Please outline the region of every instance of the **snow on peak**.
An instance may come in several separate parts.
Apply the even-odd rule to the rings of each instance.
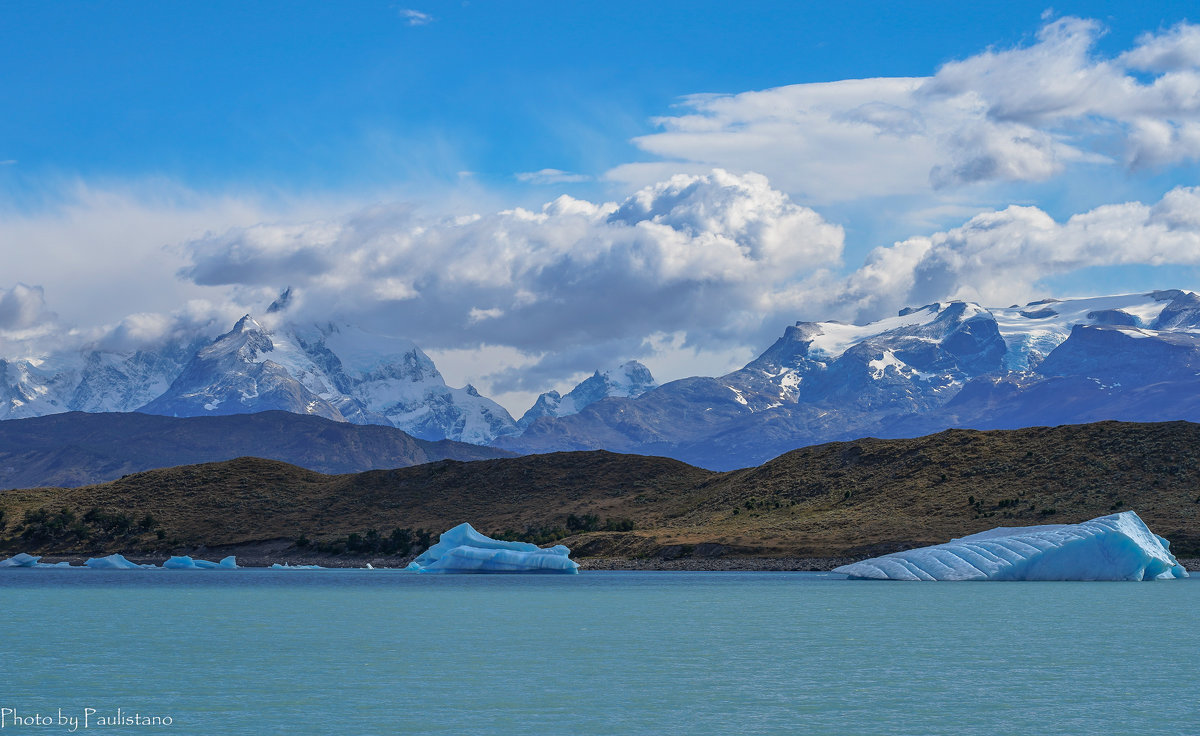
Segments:
[[[1004,365],[1010,370],[1030,370],[1042,359],[1068,338],[1076,325],[1109,325],[1148,329],[1160,329],[1159,318],[1174,304],[1195,300],[1195,293],[1183,291],[1161,291],[1149,293],[1041,300],[1027,304],[990,309],[1008,349]]]
[[[577,385],[564,396],[553,390],[540,395],[533,406],[518,421],[517,426],[523,429],[537,419],[544,416],[561,417],[578,413],[591,404],[602,399],[611,397],[626,398],[636,398],[658,386],[648,368],[636,360],[631,360],[607,370],[596,370],[594,374]]]

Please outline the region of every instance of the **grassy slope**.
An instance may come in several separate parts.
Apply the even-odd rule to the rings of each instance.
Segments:
[[[140,540],[144,550],[167,550],[170,543],[215,545],[284,537],[333,537],[375,528],[385,532],[395,526],[441,530],[466,520],[485,532],[562,524],[568,514],[594,513],[603,518],[632,518],[638,526],[633,533],[587,533],[564,540],[580,554],[648,555],[673,546],[708,554],[713,543],[734,554],[819,557],[860,556],[931,543],[998,526],[1077,522],[1119,510],[1135,509],[1156,532],[1172,540],[1175,551],[1191,555],[1200,550],[1200,425],[1183,422],[1148,424],[1105,422],[1099,424],[987,432],[952,430],[924,438],[901,440],[866,439],[799,449],[758,467],[719,474],[667,459],[598,452],[563,453],[471,462],[445,461],[396,470],[327,476],[277,462],[249,458],[140,473],[114,482],[72,489],[51,488],[0,492],[0,508],[7,509],[9,537],[24,509],[69,507],[80,512],[95,507],[158,518],[167,540],[159,543],[149,533]]]

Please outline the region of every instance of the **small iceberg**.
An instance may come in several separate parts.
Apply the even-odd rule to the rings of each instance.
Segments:
[[[101,558],[90,558],[85,562],[85,566],[92,569],[144,569],[156,567],[152,565],[145,566],[136,564],[128,560],[120,554],[114,554]]]
[[[236,559],[235,556],[229,556],[224,558],[218,562],[213,562],[205,560],[194,559],[189,556],[174,556],[163,563],[162,568],[167,569],[237,569]]]
[[[325,569],[318,565],[291,565],[286,563],[282,564],[278,563],[273,563],[269,569],[307,570],[310,570]]]
[[[0,568],[30,568],[38,566],[41,556],[33,556],[26,553],[20,553],[16,555],[0,562]]]
[[[854,579],[963,581],[970,580],[1137,581],[1188,577],[1188,573],[1169,550],[1169,541],[1152,533],[1136,513],[1129,511],[1097,518],[1080,524],[1003,527],[956,539],[948,543],[890,554],[835,568],[833,572],[845,574]]]
[[[562,545],[544,549],[530,543],[496,540],[479,533],[468,523],[463,523],[443,533],[438,542],[415,559],[407,569],[422,573],[558,573],[575,574],[580,566],[569,558],[570,549]]]

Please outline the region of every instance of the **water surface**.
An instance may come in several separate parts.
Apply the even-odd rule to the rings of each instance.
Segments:
[[[1085,734],[1197,732],[1200,585],[1196,579],[1142,583],[898,583],[854,581],[807,573],[590,572],[574,576],[425,576],[393,571],[109,571],[3,570],[0,595],[7,622],[0,643],[4,674],[0,705],[23,714],[135,713],[171,717],[171,727],[105,727],[105,733],[518,734]],[[0,733],[67,733],[65,726],[14,728],[11,722]]]

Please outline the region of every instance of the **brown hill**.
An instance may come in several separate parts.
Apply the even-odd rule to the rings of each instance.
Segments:
[[[1153,530],[1171,540],[1176,552],[1194,556],[1200,549],[1200,425],[1184,422],[1144,424],[1105,422],[1095,424],[1005,431],[951,430],[922,438],[895,440],[866,439],[799,449],[758,467],[718,474],[669,459],[598,452],[561,453],[470,462],[444,461],[402,469],[328,476],[278,462],[251,458],[144,472],[108,483],[71,489],[48,488],[0,492],[0,539],[9,551],[152,551],[302,537],[328,540],[376,529],[385,534],[394,527],[440,531],[466,520],[485,532],[565,527],[569,515],[633,520],[634,530],[577,532],[562,540],[580,555],[728,555],[795,557],[862,556],[936,542],[998,526],[1077,522],[1119,510],[1136,510]]]

